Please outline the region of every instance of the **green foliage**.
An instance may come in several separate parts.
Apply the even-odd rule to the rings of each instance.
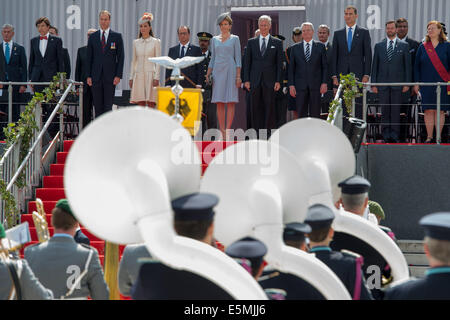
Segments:
[[[15,142],[20,142],[20,146],[19,165],[24,160],[32,144],[33,134],[34,130],[40,130],[37,125],[35,117],[35,109],[38,104],[50,103],[54,99],[56,91],[59,89],[61,76],[62,75],[65,80],[65,73],[59,73],[54,76],[53,80],[49,87],[45,88],[42,93],[38,92],[35,92],[31,100],[26,106],[25,110],[21,114],[18,123],[10,123],[7,127],[3,129],[6,139],[6,144],[5,153]],[[7,186],[5,181],[1,177],[0,182],[0,197],[5,203],[5,211],[9,228],[18,223],[18,212],[16,203],[14,198],[10,192],[6,190]],[[18,188],[22,188],[26,186],[24,171],[19,177],[15,184]],[[64,91],[66,88],[66,84],[64,81]]]
[[[343,98],[344,104],[347,109],[348,114],[351,114],[352,110],[352,103],[354,98],[361,96],[360,90],[363,86],[362,84],[358,84],[356,79],[355,74],[351,73],[346,75],[340,74],[340,83],[343,87],[342,90],[343,94]],[[329,111],[329,116],[328,121],[331,122],[334,118],[335,109],[339,106],[339,102],[333,99],[330,104]]]

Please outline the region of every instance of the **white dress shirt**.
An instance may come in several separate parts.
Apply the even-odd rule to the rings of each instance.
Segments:
[[[310,49],[310,58],[312,55],[313,39],[312,39],[308,42],[304,41],[306,40],[303,40],[304,50],[305,58],[306,56],[306,51],[307,43],[308,43],[309,43]]]
[[[392,38],[393,44],[393,49],[395,49],[396,41],[398,39],[396,36],[393,40]],[[387,38],[387,44],[386,48],[388,49],[389,48],[389,44],[391,40],[392,39]]]
[[[190,42],[189,42],[184,45],[185,49],[184,48],[185,52],[185,56],[186,56],[188,48],[189,48]],[[181,54],[183,46],[181,43],[179,43],[180,47],[179,55],[181,58]]]
[[[105,30],[100,29],[100,42],[102,41],[103,31],[105,32],[105,45],[108,41],[108,37],[110,32],[110,28],[109,28]]]
[[[355,33],[356,28],[356,24],[351,27],[352,29],[352,41]],[[346,26],[346,41],[348,38],[348,33],[350,28],[347,24]]]
[[[264,38],[261,34],[259,37],[259,42],[260,50],[261,50],[263,42],[263,40],[261,39],[265,38],[266,50],[268,47],[268,43],[270,38],[270,34],[269,34],[265,37]]]
[[[39,48],[42,56],[43,57],[45,56],[46,48],[47,48],[48,40],[50,34],[48,32],[46,36],[47,38],[47,40],[43,39],[44,40],[40,40]],[[41,37],[41,35],[38,36]]]
[[[6,57],[6,43],[10,44],[9,45],[10,55],[11,58],[12,54],[13,42],[12,40],[9,42],[3,42],[3,51]]]

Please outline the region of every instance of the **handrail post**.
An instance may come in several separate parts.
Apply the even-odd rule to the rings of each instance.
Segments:
[[[12,108],[13,92],[13,88],[11,84],[9,84],[8,89],[8,124],[11,123],[12,123]],[[8,130],[10,130],[9,128]]]
[[[367,108],[368,110],[367,101],[367,87],[365,86],[363,86],[363,111],[363,121],[367,123]],[[363,143],[367,143],[367,130],[364,131]]]
[[[60,112],[59,117],[59,133],[60,141],[63,141],[64,137],[64,102],[63,102],[60,107],[62,111]]]
[[[84,115],[83,111],[84,105],[84,83],[82,83],[79,87],[79,130],[78,134],[80,134],[83,128],[83,121]]]
[[[437,100],[436,119],[436,126],[435,124],[436,130],[436,141],[437,145],[440,145],[441,141],[440,123],[441,101],[441,87],[438,83],[437,89],[436,87]]]

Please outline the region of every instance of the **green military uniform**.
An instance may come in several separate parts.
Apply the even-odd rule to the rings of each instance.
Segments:
[[[43,285],[52,290],[56,299],[58,299],[67,294],[77,279],[87,268],[87,273],[82,279],[80,284],[76,286],[72,294],[67,297],[69,299],[84,299],[89,296],[95,300],[109,300],[109,290],[105,282],[102,267],[99,259],[97,250],[89,246],[82,244],[77,244],[70,235],[60,234],[55,234],[49,241],[31,246],[25,248],[25,258],[36,275]]]
[[[131,290],[138,277],[141,264],[138,261],[138,259],[143,258],[150,258],[151,256],[148,251],[144,244],[136,244],[134,245],[128,245],[123,252],[122,258],[119,265],[118,277],[118,281],[119,289],[122,295],[127,296],[131,296]]]
[[[15,297],[17,300],[18,296],[17,291],[20,291],[22,300],[34,300],[53,299],[53,294],[51,290],[45,288],[34,275],[26,260],[18,259],[17,260],[0,258],[0,300],[6,300]],[[19,290],[15,289],[10,267],[13,267],[16,272],[18,279]],[[6,237],[6,235],[3,227],[0,223],[0,240]]]

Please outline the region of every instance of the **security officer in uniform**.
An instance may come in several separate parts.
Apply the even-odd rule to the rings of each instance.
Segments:
[[[177,270],[165,265],[154,259],[147,259],[141,267],[136,281],[131,291],[132,298],[136,300],[183,300],[187,299],[192,300],[228,300],[233,299],[226,291],[219,287],[214,283],[200,276],[189,271],[181,270]],[[213,209],[217,204],[219,200],[217,196],[207,193],[196,193],[183,196],[172,201],[172,208],[174,212],[174,227],[177,234],[209,244],[213,244],[214,217],[214,213]]]
[[[102,268],[96,249],[84,244],[77,244],[74,239],[78,224],[73,215],[67,200],[63,199],[57,202],[56,209],[52,213],[52,224],[55,228],[53,237],[49,241],[31,246],[27,247],[24,254],[25,258],[36,275],[44,286],[52,290],[56,299],[85,299],[89,296],[95,300],[109,300],[109,290],[105,282]]]
[[[307,251],[306,235],[312,231],[311,227],[305,223],[290,223],[285,225],[283,236],[284,243],[289,246],[305,251]]]
[[[53,300],[53,295],[52,291],[44,287],[35,276],[27,261],[22,259],[11,259],[8,252],[4,249],[1,241],[6,237],[5,231],[3,225],[0,223],[0,300],[9,300],[14,298],[18,300]]]
[[[374,274],[367,271],[370,266],[378,266],[380,273],[380,283],[382,283],[382,276],[385,272],[385,277],[389,278],[390,274],[388,264],[379,252],[368,243],[358,238],[346,233],[340,232],[335,232],[330,247],[335,251],[348,250],[364,257],[364,263],[362,268],[365,276],[367,279]],[[340,201],[345,211],[358,215],[363,219],[369,220],[374,219],[376,224],[376,217],[368,212],[368,193],[371,183],[362,177],[355,175],[345,180],[338,184],[342,193]],[[380,294],[380,290],[375,288],[371,290],[372,296],[377,300],[381,298]]]
[[[202,55],[206,57],[201,63],[201,67],[200,69],[202,82],[203,96],[203,102],[202,125],[202,134],[208,129],[217,129],[217,125],[216,104],[211,103],[212,93],[212,84],[206,82],[206,76],[208,68],[211,58],[211,53],[209,50],[210,41],[213,37],[210,33],[206,32],[199,32],[197,36],[199,40],[199,45],[202,52]]]
[[[335,217],[333,211],[325,205],[319,204],[309,207],[305,222],[311,226],[312,231],[308,236],[310,240],[310,253],[314,253],[316,257],[324,263],[338,276],[345,286],[354,300],[371,300],[372,297],[365,283],[361,268],[363,261],[362,257],[340,252],[332,251],[329,245],[333,237],[334,231],[331,225]]]
[[[300,27],[295,27],[293,30],[292,35],[292,39],[294,43],[292,46],[288,47],[285,51],[285,55],[287,63],[287,71],[290,61],[290,55],[292,48],[294,45],[303,41],[302,35],[302,31]],[[298,115],[295,98],[294,98],[288,94],[288,105],[287,107],[288,111],[292,111],[293,113],[293,120],[298,119]]]
[[[286,55],[282,55],[282,78],[281,89],[275,93],[275,128],[277,129],[284,125],[287,121],[287,114],[288,96],[290,96],[288,92],[288,66],[287,62]],[[286,38],[281,35],[274,35],[274,37],[280,39],[284,43]]]
[[[310,283],[303,279],[291,274],[281,272],[269,265],[264,268],[262,275],[259,280],[260,285],[266,290],[270,288],[279,288],[286,292],[285,300],[325,300],[324,296],[314,287]],[[308,224],[302,223],[290,223],[285,225],[283,233],[283,239],[286,245],[305,251],[307,251],[306,234],[311,232],[311,228]]]
[[[450,212],[445,212],[428,215],[422,218],[419,223],[425,232],[424,246],[424,250],[431,268],[427,270],[424,278],[411,280],[388,289],[385,293],[384,300],[450,300]]]

